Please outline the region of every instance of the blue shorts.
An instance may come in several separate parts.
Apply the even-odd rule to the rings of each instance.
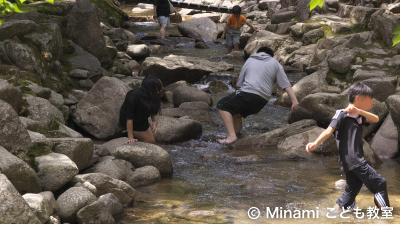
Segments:
[[[166,24],[168,28],[170,25],[170,16],[166,17],[167,16],[159,16],[158,18],[157,16],[158,23],[159,21],[160,26],[162,26],[162,24]]]

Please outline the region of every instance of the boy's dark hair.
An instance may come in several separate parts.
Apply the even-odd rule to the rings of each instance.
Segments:
[[[271,48],[267,47],[260,47],[257,51],[257,53],[262,52],[266,52],[264,53],[268,54],[272,57],[274,56],[274,52]]]
[[[241,14],[241,10],[242,11],[240,6],[236,5],[234,7],[233,5],[232,12],[234,14]]]
[[[146,77],[143,79],[140,89],[141,100],[140,100],[142,104],[147,110],[150,115],[156,115],[161,112],[160,111],[160,96],[159,94],[162,88],[162,85],[160,80],[154,76],[150,75]]]
[[[368,96],[371,98],[373,98],[373,92],[371,88],[364,84],[360,82],[356,82],[349,88],[348,97],[349,103],[353,103],[356,97],[360,95]]]

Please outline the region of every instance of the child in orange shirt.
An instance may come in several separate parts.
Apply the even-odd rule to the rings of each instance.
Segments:
[[[241,14],[241,10],[240,6],[236,5],[232,8],[232,10],[233,14],[228,18],[221,38],[224,39],[226,33],[226,41],[227,51],[228,55],[232,50],[233,45],[234,46],[234,50],[237,51],[239,50],[240,38],[241,31],[240,30],[242,26],[242,22],[246,23],[249,27],[253,28],[253,30],[257,32],[261,30],[260,29],[256,29],[253,25],[248,22],[246,18],[242,15]]]

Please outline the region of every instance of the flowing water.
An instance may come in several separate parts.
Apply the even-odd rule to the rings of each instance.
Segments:
[[[369,218],[367,214],[369,206],[374,206],[372,192],[363,189],[357,197],[357,206],[362,209],[364,217],[360,214],[344,213],[342,219],[339,212],[329,212],[343,191],[335,189],[335,182],[346,177],[339,169],[336,157],[319,157],[311,160],[299,161],[290,161],[282,158],[276,148],[233,150],[219,144],[215,140],[226,136],[226,131],[216,109],[211,114],[214,124],[203,126],[203,134],[199,139],[168,145],[161,145],[171,156],[174,172],[172,178],[163,178],[160,182],[147,186],[136,188],[136,195],[134,206],[125,209],[126,215],[118,222],[123,223],[389,223],[400,223],[400,167],[399,160],[382,159],[384,164],[375,168],[387,181],[388,191],[390,202],[393,207],[392,219]],[[260,134],[286,125],[290,109],[274,105],[275,97],[273,97],[260,113],[244,119],[242,133],[243,137]],[[209,44],[211,49],[201,50],[193,48],[194,42],[177,46],[170,54],[200,57],[213,61],[226,61],[235,65],[235,72],[225,72],[230,74],[239,73],[244,61],[223,59],[227,48],[217,44]],[[294,214],[298,210],[313,210],[309,218],[296,218],[292,217],[282,218],[267,218],[267,206],[272,212],[277,206],[279,210],[291,210]],[[159,27],[154,23],[138,23],[139,27],[130,30],[139,36],[158,35]],[[248,210],[252,207],[257,207],[261,212],[258,219],[249,219]],[[234,90],[211,95],[215,105],[219,100]],[[179,35],[176,26],[168,29],[167,34]],[[288,75],[293,82],[299,80],[303,75]],[[196,85],[200,88],[205,88],[208,80],[202,80]],[[229,77],[224,73],[213,76],[227,81]],[[163,108],[174,107],[164,103]],[[382,217],[381,211],[378,217]]]

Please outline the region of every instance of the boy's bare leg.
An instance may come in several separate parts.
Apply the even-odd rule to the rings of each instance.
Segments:
[[[227,50],[227,54],[231,53],[232,52],[232,48],[230,47],[228,47]]]
[[[149,129],[146,131],[133,131],[133,135],[135,139],[136,137],[139,141],[152,144],[155,144],[155,141],[151,128],[147,128]]]
[[[242,125],[242,118],[240,114],[235,114],[237,115],[233,115],[233,120],[234,124],[235,134],[238,135],[240,133]]]
[[[234,46],[234,51],[239,51],[239,46],[240,45],[236,44]]]
[[[164,39],[166,34],[167,26],[167,24],[162,24],[160,31],[161,40],[162,39]]]
[[[231,143],[238,139],[237,138],[235,131],[234,122],[232,114],[226,111],[219,110],[220,115],[223,121],[228,132],[229,136],[225,139],[217,140],[221,143]]]

